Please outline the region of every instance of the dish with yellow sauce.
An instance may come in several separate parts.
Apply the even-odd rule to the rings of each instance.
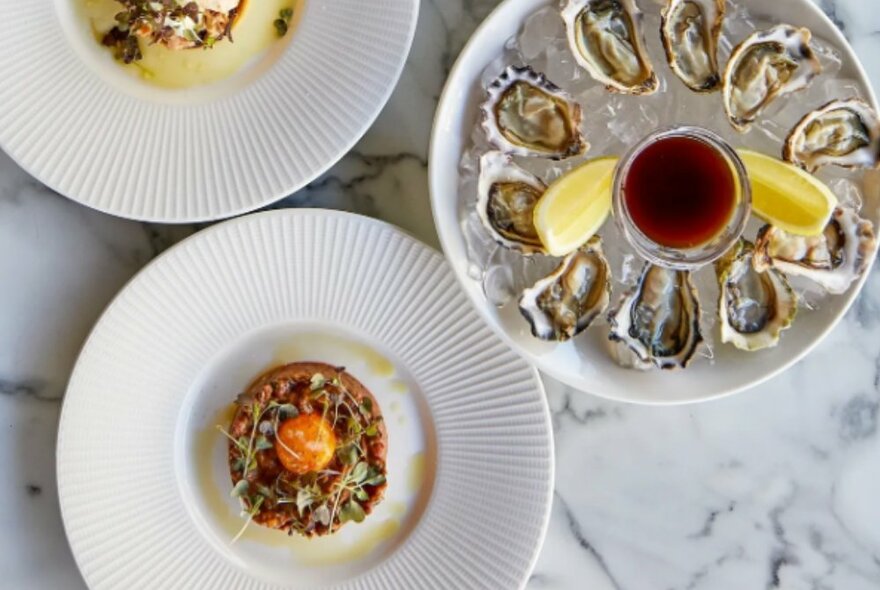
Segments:
[[[155,85],[168,88],[183,88],[213,83],[229,77],[244,68],[274,45],[287,39],[302,11],[300,0],[77,0],[81,7],[97,42],[106,47],[120,64],[134,76]]]
[[[233,487],[232,494],[239,499],[248,522],[309,537],[332,534],[349,521],[361,522],[383,498],[386,485],[387,432],[377,403],[367,388],[343,369],[322,363],[297,362],[274,369],[257,379],[237,401],[237,408],[228,430],[221,428],[228,439],[228,461]]]

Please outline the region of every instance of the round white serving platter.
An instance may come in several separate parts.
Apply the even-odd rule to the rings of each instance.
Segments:
[[[77,563],[91,588],[439,588],[522,587],[534,566],[548,523],[554,477],[552,428],[543,389],[536,372],[492,334],[471,307],[441,255],[388,224],[350,214],[316,210],[284,210],[244,217],[210,228],[172,248],[133,279],[108,308],[83,347],[65,398],[57,446],[59,495],[65,527]],[[253,378],[272,366],[305,359],[343,365],[373,392],[388,427],[388,486],[385,499],[363,523],[348,523],[336,535],[311,541],[252,525],[238,542],[231,541],[242,524],[226,464],[226,442],[215,426],[229,421],[228,406]]]
[[[517,33],[529,15],[551,3],[546,0],[506,0],[489,16],[471,38],[451,71],[436,114],[429,159],[429,177],[434,218],[443,249],[466,293],[492,329],[525,358],[544,372],[580,390],[611,399],[646,404],[680,404],[714,399],[752,387],[783,371],[802,358],[836,325],[858,295],[866,278],[867,273],[844,295],[826,300],[818,310],[800,314],[777,348],[750,354],[716,342],[713,362],[695,362],[684,371],[636,371],[618,366],[604,350],[605,335],[597,331],[589,331],[580,337],[590,341],[583,345],[547,343],[534,338],[513,303],[500,309],[487,300],[479,281],[469,277],[467,246],[460,221],[459,164],[478,119],[478,107],[484,96],[480,81],[483,70],[502,54],[507,40]],[[841,33],[815,4],[807,0],[795,0],[771,3],[760,0],[737,0],[765,21],[790,23],[810,28],[814,34],[834,44],[842,52],[843,64],[840,76],[857,80],[863,93],[876,108],[876,98],[861,64]],[[880,228],[880,184],[875,173],[869,173],[872,177],[861,213]],[[652,55],[652,61],[666,69],[663,55]],[[719,118],[724,115],[719,102]],[[676,121],[660,121],[662,126]]]
[[[0,147],[33,176],[57,192],[90,207],[122,217],[155,222],[177,223],[213,220],[248,212],[287,196],[320,175],[349,151],[375,120],[397,82],[412,43],[418,15],[418,0],[306,0],[298,6],[303,12],[289,42],[281,43],[235,76],[213,85],[182,90],[160,89],[129,76],[95,40],[88,24],[73,4],[84,0],[0,0],[0,138]]]

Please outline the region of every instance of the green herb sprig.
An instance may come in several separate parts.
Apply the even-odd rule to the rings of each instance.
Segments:
[[[336,376],[329,383],[321,373],[315,373],[309,383],[309,399],[314,403],[323,405],[322,413],[325,418],[332,407],[334,431],[340,419],[344,419],[346,435],[339,441],[336,457],[342,466],[342,471],[326,469],[319,472],[296,476],[291,481],[289,472],[280,473],[271,488],[249,481],[248,476],[257,469],[256,453],[273,447],[270,437],[283,444],[277,437],[280,422],[298,415],[299,409],[293,404],[280,404],[274,400],[265,405],[254,401],[249,409],[253,423],[248,434],[236,438],[220,425],[216,426],[240,453],[231,466],[234,472],[241,472],[241,478],[230,493],[242,501],[242,516],[248,517],[233,541],[238,540],[264,505],[294,505],[298,514],[306,523],[292,519],[290,532],[306,532],[318,524],[331,528],[336,520],[341,524],[350,521],[361,522],[366,516],[361,502],[369,500],[368,486],[378,486],[385,483],[385,477],[377,466],[369,465],[367,453],[361,443],[364,436],[370,438],[378,435],[381,417],[374,418],[371,398],[367,398],[359,402]],[[285,446],[286,450],[295,456],[295,452]],[[329,478],[337,478],[331,484]]]

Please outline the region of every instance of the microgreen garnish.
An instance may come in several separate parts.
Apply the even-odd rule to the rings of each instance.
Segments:
[[[259,511],[265,499],[263,496],[258,496],[254,503],[252,505],[250,509],[243,513],[247,518],[243,526],[231,541],[234,544],[244,533],[253,519]]]
[[[365,517],[365,513],[360,504],[353,500],[351,500],[342,507],[339,514],[340,522],[344,523],[349,521],[362,522]]]
[[[317,372],[306,383],[299,382],[299,397],[288,398],[297,404],[272,400],[264,404],[247,395],[238,396],[237,427],[231,432],[218,426],[231,445],[231,468],[236,482],[231,495],[239,499],[246,522],[234,539],[240,538],[250,523],[264,510],[274,511],[289,527],[291,533],[313,534],[317,526],[332,530],[349,521],[361,522],[366,514],[364,507],[375,492],[370,490],[385,483],[381,465],[370,465],[367,439],[380,435],[381,417],[373,415],[373,403],[370,398],[358,399],[346,387],[338,376],[329,379]],[[297,458],[297,453],[290,449],[278,435],[282,422],[299,416],[301,412],[320,413],[332,426],[338,440],[334,460],[322,471],[298,474],[283,469],[270,486],[260,475],[258,454],[278,446]]]
[[[353,465],[357,460],[359,455],[357,446],[353,444],[348,444],[339,448],[338,447],[336,454],[341,463],[345,465]]]
[[[292,404],[284,404],[279,407],[277,416],[282,420],[293,418],[299,415],[299,411],[297,407]]]
[[[326,382],[325,377],[320,373],[316,373],[311,377],[310,384],[310,389],[314,392],[322,389]]]
[[[246,479],[242,479],[234,486],[231,492],[231,496],[238,498],[242,497],[246,495],[249,489],[249,483]]]
[[[279,10],[279,16],[273,23],[278,37],[284,37],[287,33],[294,13],[292,7],[290,7]]]
[[[141,0],[116,0],[122,5],[122,10],[115,17],[116,25],[102,39],[103,44],[114,49],[115,57],[126,64],[131,64],[143,58],[139,39],[152,43],[164,43],[171,47],[180,47],[178,41],[183,40],[187,47],[212,48],[217,42],[227,37],[231,38],[231,26],[237,15],[238,7],[227,14],[207,9],[201,9],[198,2],[182,0],[147,1]]]

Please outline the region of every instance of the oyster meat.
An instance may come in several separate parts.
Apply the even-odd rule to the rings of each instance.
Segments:
[[[791,131],[784,146],[783,158],[811,172],[822,166],[831,164],[849,168],[867,168],[876,167],[880,158],[880,120],[874,110],[863,100],[856,98],[841,100],[834,100],[803,117]]]
[[[683,368],[687,366],[703,340],[700,328],[700,309],[697,292],[689,272],[670,269],[647,263],[635,287],[622,297],[618,307],[610,315],[609,351],[621,365],[641,369],[656,367],[667,369]]]
[[[514,164],[511,157],[497,151],[491,151],[483,155],[480,160],[480,172],[478,186],[477,212],[483,224],[495,241],[504,247],[519,251],[527,255],[544,251],[533,221],[534,208],[546,188],[545,184],[538,178]]]
[[[831,294],[842,294],[867,268],[875,247],[875,238],[872,225],[869,221],[860,218],[856,212],[850,208],[836,207],[822,234],[808,237],[793,235],[773,226],[765,226],[759,231],[755,247],[754,268],[760,272],[772,267],[788,275],[805,277],[817,283]]]
[[[778,342],[782,331],[790,326],[797,312],[797,297],[783,273],[771,267],[759,272],[753,267],[754,245],[746,240],[741,240],[715,265],[720,289],[718,315],[722,342],[730,343],[742,350],[753,351],[775,346]]]
[[[633,0],[569,0],[561,14],[566,26],[568,42],[578,64],[587,70],[594,79],[607,86],[609,90],[638,95],[654,93],[658,88],[658,81],[645,49],[641,22],[643,15]]]
[[[519,309],[530,325],[532,334],[536,337],[544,340],[567,341],[588,327],[594,319],[604,312],[609,304],[611,292],[611,272],[603,251],[601,238],[594,236],[587,243],[564,258],[559,267],[546,277],[538,281],[531,287],[524,290],[519,300]]]
[[[755,32],[738,45],[733,51],[724,72],[722,92],[725,111],[733,127],[740,131],[746,131],[750,125],[774,99],[806,88],[815,76],[822,72],[821,64],[810,46],[811,34],[808,29],[782,24],[767,30]]]
[[[482,124],[489,144],[507,154],[562,159],[584,153],[589,147],[580,130],[582,110],[572,97],[540,74],[528,67],[509,66],[487,89],[488,98],[482,105]]]
[[[661,26],[661,35],[668,62],[674,73],[691,89],[697,92],[712,92],[718,89],[721,81],[717,58],[717,50],[725,13],[725,0],[669,0],[662,13]]]

